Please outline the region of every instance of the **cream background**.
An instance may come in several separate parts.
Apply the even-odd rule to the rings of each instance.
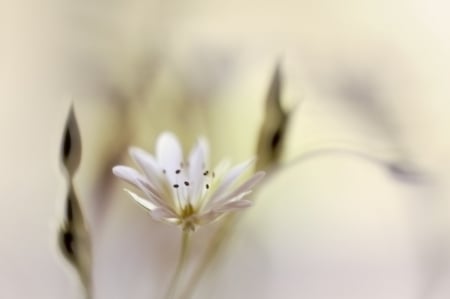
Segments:
[[[261,112],[258,104],[263,98],[275,61],[281,57],[286,76],[285,105],[303,101],[294,117],[283,161],[289,162],[312,143],[348,139],[389,159],[400,149],[430,176],[432,184],[412,185],[395,181],[377,166],[345,156],[317,158],[288,168],[261,190],[258,204],[246,216],[230,250],[230,258],[198,293],[196,298],[419,298],[428,273],[422,265],[424,250],[439,248],[449,235],[449,128],[449,47],[448,4],[444,1],[227,1],[158,2],[130,1],[59,3],[54,2],[2,1],[0,12],[0,125],[2,173],[0,179],[0,298],[80,298],[76,278],[58,255],[54,239],[66,186],[58,165],[59,143],[70,97],[74,97],[83,137],[84,160],[77,181],[95,236],[95,256],[96,298],[150,298],[162,292],[162,285],[172,270],[176,247],[175,231],[155,224],[120,192],[122,185],[114,187],[114,197],[99,199],[92,195],[93,185],[98,182],[100,161],[104,154],[114,149],[120,132],[133,132],[129,141],[152,148],[154,136],[162,129],[171,129],[182,135],[187,146],[200,131],[210,137],[215,149],[214,160],[228,154],[236,161],[246,158],[252,151]],[[371,120],[368,115],[348,107],[337,91],[340,77],[368,75],[376,81],[381,93],[378,103],[386,110],[394,125],[385,130],[380,119]],[[111,94],[133,100],[131,126],[124,129],[122,111],[108,103]],[[450,283],[448,259],[443,278],[425,298],[448,298]],[[142,72],[151,79],[139,85]],[[104,91],[104,87],[114,87],[112,94]],[[185,98],[196,100],[186,104]]]

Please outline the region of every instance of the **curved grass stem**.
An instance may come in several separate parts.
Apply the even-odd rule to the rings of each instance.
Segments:
[[[270,176],[271,177],[282,170],[312,158],[327,154],[345,154],[359,158],[373,163],[378,164],[390,169],[391,165],[389,162],[394,159],[388,157],[384,157],[381,153],[370,153],[372,152],[351,145],[351,143],[344,141],[313,145],[290,163],[288,164],[274,166],[271,171]],[[194,270],[186,286],[183,290],[181,298],[184,299],[190,299],[208,267],[218,256],[222,248],[224,243],[229,237],[237,224],[238,220],[234,215],[229,215],[225,220],[217,233],[210,242],[205,254],[200,263]],[[268,175],[265,179],[266,181],[269,177]]]

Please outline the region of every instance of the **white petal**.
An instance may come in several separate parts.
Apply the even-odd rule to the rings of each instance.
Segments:
[[[242,199],[252,193],[251,189],[247,191],[243,192],[234,197],[227,197],[219,201],[216,201],[212,206],[211,204],[212,209],[215,209],[217,207],[221,208],[220,207],[228,203],[229,202],[237,201]]]
[[[177,215],[163,208],[157,208],[153,210],[150,213],[153,218],[158,221],[165,221],[172,222],[177,219]]]
[[[222,178],[229,168],[231,164],[231,161],[228,159],[224,159],[219,164],[218,163],[214,169],[215,178],[218,180],[219,180]]]
[[[160,196],[165,192],[163,179],[162,175],[162,171],[154,157],[145,151],[139,148],[135,147],[131,147],[129,150],[129,154],[133,159],[140,167],[144,172],[147,177],[149,182],[158,192]]]
[[[233,197],[237,196],[241,193],[252,190],[252,188],[258,184],[264,177],[266,172],[260,171],[256,173],[251,177],[251,178],[247,180],[238,187],[227,196],[228,197]]]
[[[189,180],[191,184],[190,193],[191,199],[195,200],[199,198],[203,187],[205,178],[203,174],[208,162],[209,154],[209,147],[207,142],[205,138],[200,138],[197,143],[192,150],[189,157]]]
[[[156,144],[156,154],[158,161],[159,165],[167,172],[167,176],[169,177],[171,184],[175,183],[176,176],[175,171],[180,168],[180,166],[183,161],[183,155],[181,147],[179,141],[175,135],[168,132],[163,132],[158,138]]]
[[[136,170],[132,168],[127,166],[120,165],[118,166],[113,167],[112,171],[114,175],[126,181],[131,184],[136,186],[139,187],[138,184],[139,186],[138,180],[142,178],[143,176]]]
[[[197,217],[197,223],[200,225],[205,225],[217,220],[222,216],[223,216],[223,213],[216,212],[216,211],[211,210],[198,216]]]
[[[144,180],[138,179],[138,187],[146,194],[150,201],[151,201],[156,205],[162,207],[163,207],[169,210],[173,210],[174,203],[172,202],[167,202],[164,197],[159,196],[158,192],[154,188],[154,187],[149,184],[148,181]]]
[[[221,213],[229,212],[242,209],[247,208],[253,205],[253,202],[249,200],[241,199],[242,200],[237,200],[228,202],[219,208],[215,208],[214,211]]]
[[[260,171],[260,172],[255,173],[251,178],[247,180],[238,187],[235,189],[230,193],[224,194],[215,198],[214,201],[212,200],[209,201],[207,207],[215,204],[219,204],[221,202],[225,202],[233,199],[237,197],[242,194],[247,194],[247,192],[251,191],[253,187],[261,181],[265,175],[265,172]]]
[[[156,205],[148,200],[141,197],[127,189],[124,189],[124,191],[128,192],[135,201],[143,207],[148,210],[151,211],[158,207]]]
[[[126,189],[124,189],[125,191],[129,193],[134,200],[136,202],[147,210],[148,210],[150,214],[155,220],[168,222],[173,223],[173,221],[177,219],[178,215],[169,208],[167,208],[159,206],[153,202],[145,198],[143,198],[132,192]]]
[[[117,166],[113,168],[113,173],[120,178],[137,187],[143,191],[149,199],[146,200],[152,202],[152,204],[157,206],[161,206],[168,209],[172,209],[170,204],[165,201],[154,188],[154,187],[149,184],[145,177],[138,172],[134,169],[130,167],[124,166]],[[130,193],[127,189],[126,191]]]
[[[206,190],[206,181],[205,183],[206,178],[203,178],[203,183],[197,196],[198,201],[194,202],[194,206],[200,207],[207,206],[209,198],[206,194],[214,194],[218,187],[220,187],[220,182],[224,174],[228,169],[231,162],[227,159],[221,161],[214,169],[211,174],[212,178],[210,184],[210,188]]]
[[[219,207],[210,210],[198,216],[197,217],[197,221],[199,225],[205,225],[218,220],[225,215],[225,213],[243,209],[247,208],[251,206],[252,206],[253,202],[249,200],[245,200],[239,199],[237,200],[231,201]]]
[[[211,197],[210,201],[214,201],[218,198],[235,182],[237,178],[251,166],[254,164],[255,160],[254,158],[249,160],[248,160],[230,169],[223,179],[219,186]]]
[[[200,137],[197,141],[190,154],[189,159],[189,163],[195,163],[197,160],[201,162],[200,165],[204,167],[208,166],[209,162],[209,145],[207,139],[203,137]],[[192,167],[192,165],[189,166]]]

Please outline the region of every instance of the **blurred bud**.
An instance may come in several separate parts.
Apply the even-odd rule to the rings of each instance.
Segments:
[[[71,263],[76,270],[84,287],[89,291],[91,283],[91,256],[89,232],[86,227],[84,219],[80,205],[73,188],[71,188],[66,201],[65,218],[58,234],[58,241],[60,249],[65,258]]]
[[[61,150],[61,161],[63,166],[67,171],[67,178],[69,185],[69,190],[66,201],[64,217],[61,227],[58,233],[58,239],[59,247],[63,255],[73,266],[76,270],[82,283],[86,290],[87,298],[91,297],[91,249],[89,233],[81,207],[73,186],[73,177],[78,168],[81,158],[81,140],[75,114],[73,107],[71,107],[65,128]]]
[[[72,177],[78,168],[81,158],[81,142],[79,130],[78,125],[74,111],[73,106],[70,109],[69,115],[67,120],[62,144],[61,155],[61,159],[64,166],[67,170],[70,176]]]
[[[256,166],[256,170],[268,169],[276,164],[280,157],[282,150],[289,117],[288,112],[284,111],[281,103],[282,93],[282,76],[280,66],[277,66],[272,78],[265,103],[265,113],[259,136],[256,152],[258,158]]]

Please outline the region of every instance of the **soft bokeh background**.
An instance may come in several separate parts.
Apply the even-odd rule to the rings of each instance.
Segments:
[[[120,191],[124,185],[112,178],[109,167],[116,162],[130,163],[125,151],[129,143],[152,149],[156,134],[169,128],[181,136],[184,146],[190,146],[199,133],[210,138],[215,162],[225,155],[237,162],[253,154],[263,114],[263,103],[275,66],[280,63],[284,76],[283,104],[288,108],[300,102],[292,117],[283,155],[283,169],[260,189],[255,207],[245,214],[221,261],[211,268],[194,298],[442,298],[450,297],[450,271],[448,239],[450,235],[450,141],[448,137],[450,102],[450,51],[449,3],[442,1],[188,1],[118,1],[36,2],[20,0],[0,3],[0,152],[2,171],[0,175],[0,298],[83,298],[75,274],[58,253],[55,238],[61,218],[67,186],[59,165],[59,148],[70,102],[74,101],[83,143],[83,159],[75,183],[93,233],[95,298],[160,298],[177,259],[178,230],[155,223]],[[348,154],[322,155],[304,161],[297,158],[303,153],[322,146],[344,147],[358,150],[362,156]],[[393,175],[368,155],[378,161],[406,161],[419,175]],[[200,232],[194,248],[202,251],[208,229]]]

